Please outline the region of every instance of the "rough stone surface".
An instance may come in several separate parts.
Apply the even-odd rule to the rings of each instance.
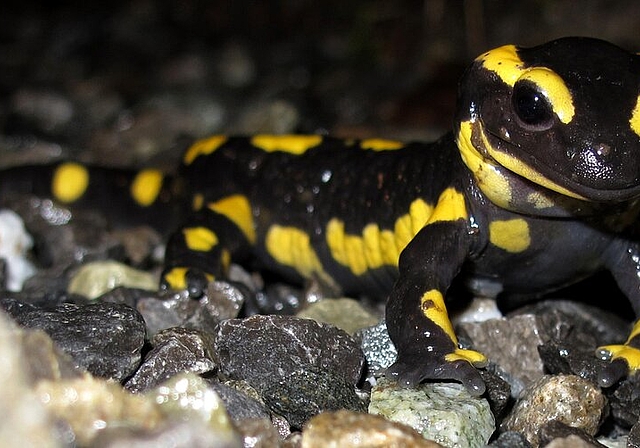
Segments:
[[[364,358],[359,348],[352,338],[343,331],[329,325],[321,324],[311,320],[287,316],[266,316],[258,315],[243,319],[232,319],[221,322],[216,339],[215,348],[221,376],[231,379],[244,379],[260,391],[279,381],[288,377],[291,373],[303,368],[328,371],[343,377],[349,383],[355,385],[360,379]]]
[[[605,446],[598,442],[595,438],[579,428],[569,426],[557,420],[552,420],[542,426],[538,432],[538,443],[542,446],[555,444],[556,447],[561,447],[560,441],[570,439],[571,441],[567,442],[567,446],[605,448]]]
[[[220,397],[223,401],[229,415],[235,422],[239,423],[245,420],[264,419],[269,418],[269,414],[263,402],[257,397],[257,393],[254,389],[252,396],[244,392],[248,387],[243,388],[237,387],[232,387],[226,384],[213,380],[209,380],[209,384]]]
[[[426,383],[414,388],[401,388],[395,383],[382,379],[372,390],[369,412],[411,426],[425,437],[446,446],[467,447],[475,447],[487,443],[495,428],[494,418],[485,399],[470,396],[461,385],[452,383]]]
[[[526,438],[525,436],[517,432],[506,431],[500,434],[498,438],[489,444],[488,446],[494,448],[532,448],[532,446]]]
[[[144,321],[137,311],[125,305],[98,303],[81,306],[66,303],[52,308],[37,307],[11,299],[5,299],[0,304],[20,325],[29,328],[36,328],[45,331],[65,353],[69,354],[78,365],[95,375],[120,381],[132,374],[140,363],[145,336]]]
[[[573,427],[580,428],[590,435],[594,435],[599,427],[606,402],[605,398],[597,387],[588,381],[573,375],[559,375],[555,376],[544,376],[529,386],[502,425],[503,429],[523,433],[535,447],[538,443],[538,433],[543,426],[552,421],[556,420]]]
[[[361,341],[361,347],[367,361],[367,377],[371,376],[376,377],[383,375],[385,369],[395,362],[397,355],[397,351],[390,338],[386,327],[386,323],[383,321],[376,325],[363,329],[356,333],[356,338]]]
[[[243,420],[241,425],[238,425],[243,441],[244,448],[277,448],[281,446],[282,442],[276,429],[268,418],[256,418]]]
[[[324,299],[314,303],[310,304],[297,314],[298,317],[309,318],[319,322],[331,324],[343,330],[352,335],[359,330],[378,324],[379,318],[375,316],[364,308],[361,303],[353,299],[347,298],[338,298],[336,299]]]
[[[615,422],[624,428],[630,428],[636,424],[640,418],[640,375],[636,374],[627,377],[614,387],[605,391],[610,407],[612,416]]]
[[[355,411],[366,412],[366,406],[356,395],[353,385],[349,383],[343,378],[330,372],[309,370],[299,370],[290,373],[287,377],[265,388],[262,393],[266,403],[273,412],[286,418],[292,427],[300,429],[308,419],[322,412],[333,411],[344,409]]]
[[[637,422],[631,429],[629,433],[627,442],[628,448],[640,448],[640,422]]]
[[[125,388],[132,392],[142,392],[154,387],[179,373],[186,372],[201,374],[214,370],[215,365],[212,359],[213,343],[210,335],[194,330],[179,328],[170,328],[155,335],[152,341],[153,349],[146,355],[143,363],[129,380],[125,384]]]
[[[301,448],[332,448],[336,447],[389,448],[437,448],[443,446],[435,442],[426,439],[412,428],[396,422],[392,422],[379,416],[348,411],[339,411],[319,414],[306,424],[302,436]]]

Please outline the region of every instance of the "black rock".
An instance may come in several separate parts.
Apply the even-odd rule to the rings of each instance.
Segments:
[[[119,381],[131,375],[139,364],[145,337],[145,326],[141,315],[134,309],[125,305],[102,303],[89,304],[82,306],[66,303],[49,308],[38,307],[11,299],[0,300],[0,306],[21,325],[28,328],[36,328],[45,331],[62,350],[73,358],[74,362],[94,375]]]
[[[595,448],[606,448],[604,444],[599,443],[595,438],[578,428],[572,427],[558,420],[553,420],[540,427],[538,432],[539,442],[539,446],[544,446],[546,445],[555,439],[563,439],[573,435],[578,437],[591,446]]]
[[[489,447],[500,448],[532,448],[532,446],[523,434],[517,432],[509,431],[503,433],[495,440],[489,444]]]
[[[222,400],[229,415],[235,422],[251,419],[260,419],[269,418],[269,415],[264,404],[235,388],[229,386],[216,380],[209,380],[209,383]]]
[[[615,386],[604,390],[609,402],[611,411],[611,415],[615,423],[625,428],[630,428],[637,423],[640,417],[640,377],[636,374],[628,377]]]

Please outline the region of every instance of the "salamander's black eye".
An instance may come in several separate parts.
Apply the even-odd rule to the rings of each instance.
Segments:
[[[528,81],[519,81],[513,86],[512,103],[513,109],[523,124],[536,130],[544,130],[548,129],[553,125],[555,116],[551,105],[545,95],[532,83]]]

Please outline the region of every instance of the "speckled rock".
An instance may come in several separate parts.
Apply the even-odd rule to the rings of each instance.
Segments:
[[[491,442],[488,446],[494,448],[532,448],[532,446],[526,438],[525,436],[518,432],[506,431],[508,432],[501,433],[497,439]]]
[[[538,442],[540,446],[543,446],[555,443],[557,447],[565,446],[559,444],[561,440],[571,439],[573,444],[577,447],[583,446],[587,447],[604,448],[606,447],[600,443],[592,436],[588,434],[582,429],[569,426],[557,420],[552,420],[543,425],[538,432]],[[574,446],[569,444],[566,446]]]
[[[615,422],[624,428],[630,428],[636,424],[640,418],[640,375],[636,374],[627,377],[613,387],[605,390],[605,393],[608,399],[612,416]]]
[[[383,375],[385,369],[395,362],[397,355],[397,351],[389,336],[384,320],[376,325],[363,329],[356,333],[356,338],[361,341],[361,348],[367,360],[367,376],[377,377]]]
[[[20,325],[29,328],[36,328],[45,331],[63,351],[71,356],[75,363],[95,375],[119,381],[131,375],[140,363],[145,336],[144,321],[138,312],[129,306],[116,304],[98,303],[81,306],[67,303],[51,308],[36,307],[13,299],[3,299],[0,304]]]
[[[311,320],[287,316],[268,316],[259,315],[244,319],[231,319],[222,322],[216,337],[215,348],[220,368],[220,374],[230,379],[244,379],[260,391],[300,369],[305,368],[329,371],[341,376],[349,383],[355,385],[360,378],[364,360],[362,353],[353,339],[343,331],[327,324],[321,324]]]
[[[81,295],[90,298],[95,298],[116,287],[123,286],[134,288],[153,290],[157,289],[158,281],[152,274],[132,268],[124,264],[112,261],[97,261],[82,265],[73,276],[70,280],[68,287],[68,292]]]
[[[0,210],[0,258],[4,259],[6,264],[6,270],[5,285],[9,290],[16,291],[21,289],[23,284],[26,279],[35,273],[35,268],[31,262],[27,259],[27,252],[31,249],[33,242],[31,236],[27,233],[22,220],[17,214],[9,210]]]
[[[582,438],[576,435],[568,435],[570,436],[556,438],[547,444],[541,445],[539,446],[544,446],[544,448],[606,448],[605,446],[599,443],[595,444],[590,443]]]
[[[640,422],[637,422],[631,429],[629,433],[627,442],[628,448],[640,448]]]
[[[424,383],[415,388],[401,388],[395,383],[382,378],[372,390],[369,412],[373,414],[379,414],[391,420],[411,426],[425,437],[447,446],[464,448],[478,446],[487,443],[495,428],[495,422],[486,399],[471,396],[461,385],[452,383]]]
[[[549,422],[557,420],[567,425],[581,429],[590,435],[594,435],[598,429],[601,422],[606,402],[605,398],[597,387],[588,381],[574,375],[562,375],[552,376],[548,375],[541,378],[526,389],[521,399],[517,402],[512,411],[502,424],[503,430],[522,432],[535,447],[538,443],[538,433],[543,426]]]
[[[267,386],[262,392],[265,402],[273,412],[286,418],[292,427],[300,429],[308,419],[322,412],[334,411],[344,409],[362,412],[366,412],[366,407],[356,394],[354,387],[342,377],[334,373],[320,370],[298,370],[290,373],[284,378]]]
[[[208,379],[209,384],[222,399],[229,415],[237,424],[245,420],[265,419],[269,418],[269,413],[255,390],[247,391],[251,388],[244,383],[245,387],[241,387],[237,384],[233,387],[227,384],[214,380]]]
[[[336,299],[324,299],[309,305],[297,314],[298,317],[309,318],[319,322],[328,323],[342,329],[352,335],[359,330],[375,325],[380,319],[364,308],[361,303],[353,299],[347,298],[338,298]]]
[[[392,422],[379,416],[348,411],[338,411],[319,414],[307,423],[303,432],[301,448],[367,447],[372,448],[437,448],[443,446],[433,441],[427,440],[412,428],[396,422]]]
[[[179,373],[186,372],[201,374],[214,370],[215,365],[212,359],[213,342],[210,336],[197,330],[193,330],[182,328],[171,328],[162,331],[154,336],[151,342],[153,349],[146,355],[143,363],[129,380],[125,384],[125,388],[132,392],[142,392],[154,387]]]

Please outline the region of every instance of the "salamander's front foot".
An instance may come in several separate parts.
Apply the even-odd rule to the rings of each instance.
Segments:
[[[622,378],[631,372],[636,372],[640,371],[640,350],[628,343],[617,345],[611,345],[603,346],[598,348],[596,354],[601,360],[610,361],[600,372],[598,380],[601,387],[609,387],[616,383]]]
[[[485,391],[485,384],[477,368],[485,366],[487,362],[486,357],[480,353],[472,350],[457,349],[452,353],[442,356],[435,356],[431,353],[423,354],[401,354],[395,363],[387,369],[386,376],[391,379],[406,387],[412,387],[424,380],[454,380],[462,383],[469,393],[475,396],[482,395]]]
[[[186,290],[189,297],[196,299],[200,298],[204,293],[209,282],[214,280],[214,276],[196,268],[178,267],[174,267],[165,269],[161,276],[160,287],[161,290]]]

